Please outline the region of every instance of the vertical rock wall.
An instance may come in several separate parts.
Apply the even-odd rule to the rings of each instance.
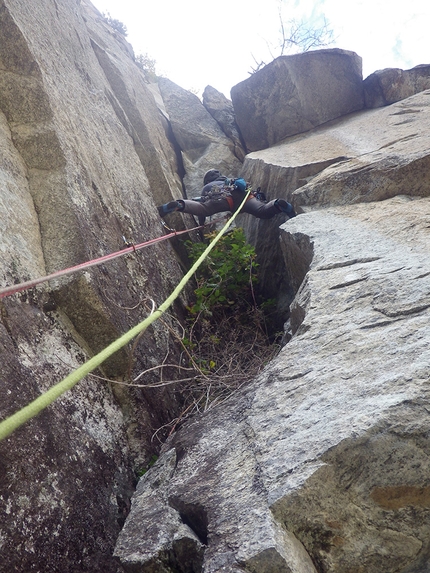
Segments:
[[[130,46],[109,26],[89,2],[72,0],[0,1],[0,198],[1,242],[0,282],[2,286],[37,277],[120,249],[124,236],[137,243],[163,234],[156,209],[159,199],[168,200],[183,190],[177,171],[176,153],[168,139],[155,102],[146,88],[143,75],[133,61]],[[170,334],[161,326],[153,326],[137,347],[132,360],[129,347],[118,353],[96,373],[100,378],[91,376],[0,444],[0,572],[60,571],[118,571],[122,569],[112,557],[114,542],[126,515],[135,480],[134,466],[145,466],[156,447],[150,439],[156,430],[174,417],[181,405],[181,397],[172,390],[117,387],[102,378],[120,379],[161,362],[166,355],[178,352]],[[159,305],[181,278],[181,269],[170,244],[165,242],[144,251],[0,301],[1,402],[0,415],[3,419],[31,401],[148,314],[154,302]],[[169,268],[158,263],[168,259]]]
[[[234,147],[198,99],[166,80],[160,84],[168,113],[162,116],[127,43],[86,0],[0,0],[0,286],[36,277],[120,249],[123,236],[136,243],[161,235],[156,205],[199,189],[203,172],[214,165],[233,175],[242,168]],[[128,543],[129,525],[116,550],[123,563],[112,556],[117,536],[127,516],[138,467],[145,467],[155,450],[155,432],[179,413],[183,397],[172,389],[130,388],[116,383],[149,368],[145,383],[159,380],[152,368],[167,358],[177,361],[179,350],[169,330],[156,323],[134,348],[125,348],[40,415],[0,443],[0,571],[118,572],[135,567],[134,538]],[[312,460],[299,459],[300,471],[285,467],[283,449],[279,472],[274,461],[278,436],[265,435],[266,417],[286,390],[300,404],[301,394],[294,382],[309,374],[305,366],[285,379],[281,372],[293,368],[280,360],[268,373],[268,384],[276,379],[275,395],[262,388],[261,412],[253,407],[260,389],[254,388],[215,416],[213,460],[205,458],[208,441],[204,441],[203,457],[186,458],[189,452],[199,453],[195,442],[208,431],[199,423],[187,434],[183,447],[175,437],[174,448],[148,478],[150,490],[139,489],[161,525],[160,506],[166,516],[167,545],[147,547],[140,537],[137,543],[153,570],[199,571],[204,561],[209,570],[254,571],[290,570],[309,573],[320,567],[355,567],[364,554],[355,547],[345,559],[334,531],[340,528],[347,548],[359,527],[354,511],[347,514],[344,527],[307,518],[306,508],[336,514],[326,499],[320,508],[313,499],[335,489],[338,477],[326,481],[317,468],[328,460],[340,472],[342,447],[317,425],[317,432],[337,447],[331,458],[318,443],[308,442]],[[181,277],[181,268],[171,244],[166,242],[119,260],[0,301],[0,419],[8,416],[31,401],[144,317],[169,294]],[[373,165],[386,150],[395,152],[378,166],[380,194],[370,194],[357,173],[376,173],[362,167],[367,145],[360,137],[354,142],[359,158],[336,150],[302,166],[248,156],[242,173],[271,194],[291,199],[300,210],[349,202],[355,188],[360,188],[357,200],[385,199],[406,191],[405,183],[413,172],[412,195],[428,194],[426,143],[416,128],[424,124],[426,107],[415,99],[392,113],[398,139],[387,139],[367,156]],[[315,257],[314,241],[322,243],[318,214],[313,214],[308,227],[293,223],[279,245],[277,238],[282,216],[260,225],[242,218],[251,239],[263,247],[266,279],[266,295],[278,297],[281,318]],[[411,499],[421,518],[418,532],[413,526],[393,534],[389,515],[383,523],[390,548],[399,538],[405,549],[395,557],[415,570],[427,562],[425,515],[426,502],[425,461],[414,452],[406,454],[424,469],[396,485],[384,477],[376,484],[358,481],[360,491],[366,491],[382,511],[403,511]],[[315,342],[307,322],[315,300],[308,278],[295,301],[290,321],[297,361],[312,353]],[[390,289],[374,301],[373,311],[388,316],[389,329],[411,314],[418,323],[427,309],[424,289],[417,290],[416,298],[398,307]],[[285,493],[283,475],[309,477],[309,496],[302,499]],[[190,468],[210,471],[210,476],[192,481],[192,494],[180,481]],[[249,491],[253,505],[250,512],[230,495]],[[415,286],[428,275],[415,266],[405,277]],[[334,286],[326,297],[365,279],[361,275]],[[417,390],[404,394],[413,401],[421,390],[418,365],[411,375]],[[312,418],[296,440],[302,449]],[[319,397],[319,380],[308,377],[310,388]],[[377,442],[369,471],[376,467],[380,449]],[[345,433],[346,451],[360,452]],[[421,340],[410,334],[411,347],[421,351]],[[187,292],[173,310],[180,318]],[[394,160],[399,162],[399,181],[392,177]],[[129,520],[141,531],[142,514]],[[360,436],[366,444],[368,425],[362,423]],[[373,568],[381,566],[377,550],[375,559],[367,562]],[[289,440],[297,424],[282,430]],[[328,555],[325,539],[337,539]],[[399,125],[408,125],[413,131],[400,135]],[[403,417],[400,397],[391,399]],[[380,405],[380,419],[385,423],[385,404]],[[286,419],[289,403],[278,408]],[[368,497],[361,497],[358,505],[367,507]],[[244,531],[233,530],[238,517]],[[208,507],[208,484],[214,511]],[[304,410],[312,410],[312,403],[304,402]],[[175,471],[175,486],[167,485]],[[173,332],[176,323],[165,317]],[[273,475],[278,472],[282,478],[278,485]],[[144,508],[143,519],[153,514]],[[422,434],[421,421],[414,431]],[[269,503],[261,493],[270,492]],[[237,456],[237,445],[245,449]]]
[[[270,200],[281,196],[292,203],[298,213],[339,205],[382,200],[401,194],[416,196],[426,196],[430,193],[429,116],[429,91],[427,90],[387,107],[374,110],[366,110],[346,116],[309,132],[288,138],[283,142],[264,150],[248,154],[244,163],[242,173],[246,180],[252,182],[254,188],[260,186]],[[267,296],[277,298],[279,314],[285,317],[295,292],[288,268],[283,264],[278,239],[278,228],[283,215],[269,222],[256,220],[248,215],[240,215],[240,224],[245,228],[248,239],[256,248],[263,278],[262,286]]]
[[[430,569],[428,488],[430,470],[428,428],[430,357],[429,351],[430,261],[428,256],[430,199],[401,196],[385,201],[317,210],[301,215],[281,227],[281,242],[287,263],[301,254],[302,267],[289,269],[299,282],[306,264],[306,276],[292,306],[293,337],[276,358],[253,383],[234,395],[227,403],[186,425],[165,444],[162,457],[138,485],[131,510],[115,550],[127,571],[255,572],[334,573],[356,572],[377,573],[421,573]],[[199,562],[191,564],[190,555],[199,555]]]

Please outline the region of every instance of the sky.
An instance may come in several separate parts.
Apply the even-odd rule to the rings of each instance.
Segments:
[[[280,29],[280,12],[288,30],[289,20],[304,21],[312,27],[320,27],[324,17],[336,40],[329,46],[356,52],[363,60],[363,78],[377,70],[387,68],[409,69],[420,64],[430,64],[430,34],[428,30],[430,19],[430,0],[217,0],[211,3],[200,0],[90,0],[99,11],[123,23],[127,29],[127,37],[136,55],[146,54],[155,61],[156,72],[184,88],[200,95],[208,84],[230,98],[230,91],[233,86],[248,78],[259,62],[268,63],[280,53],[276,50],[282,36]]]

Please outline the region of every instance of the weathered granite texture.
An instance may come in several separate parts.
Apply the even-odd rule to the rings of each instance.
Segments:
[[[340,132],[334,127],[332,133],[329,126],[326,132],[329,138],[333,135],[333,144],[344,158],[339,162],[335,162],[311,178],[301,187],[294,191],[293,200],[298,206],[317,204],[321,206],[328,205],[382,200],[406,191],[409,195],[422,196],[430,194],[430,180],[428,175],[430,165],[429,142],[428,137],[430,121],[430,91],[427,90],[400,102],[383,108],[352,116],[340,125]],[[330,142],[326,147],[331,150]]]
[[[423,64],[408,70],[404,70],[397,68],[390,68],[376,71],[368,76],[363,82],[365,103],[366,107],[371,108],[385,106],[407,98],[422,91],[430,89],[430,66]]]
[[[429,244],[430,199],[401,196],[386,201],[318,210],[301,215],[282,226],[281,242],[292,276],[300,259],[309,270],[292,307],[293,338],[250,388],[233,396],[227,405],[189,423],[168,442],[156,466],[140,482],[115,551],[126,571],[258,572],[364,572],[368,573],[421,572],[430,569],[429,458],[428,422],[430,359],[430,275]]]
[[[0,0],[0,286],[36,277],[120,249],[124,237],[137,243],[163,234],[155,206],[200,187],[204,169],[216,166],[227,172],[240,169],[236,135],[227,133],[232,120],[229,102],[212,101],[210,115],[196,97],[164,81],[165,102],[135,64],[132,48],[87,0]],[[117,535],[127,515],[137,469],[146,465],[158,446],[154,433],[181,412],[183,396],[171,386],[163,389],[117,386],[116,382],[149,368],[141,382],[159,382],[156,366],[166,360],[178,362],[180,349],[171,334],[181,321],[189,290],[179,299],[165,325],[157,322],[134,348],[126,348],[52,406],[0,444],[0,572],[123,573],[121,562],[112,556]],[[352,525],[339,526],[348,556],[326,549],[343,543],[327,533],[317,516],[309,529],[301,520],[320,511],[304,511],[297,500],[271,504],[273,516],[259,494],[270,489],[269,478],[260,472],[259,451],[269,473],[275,437],[237,458],[236,443],[248,448],[252,428],[249,405],[260,390],[258,385],[230,405],[233,420],[217,429],[219,460],[207,458],[215,476],[196,484],[195,495],[215,499],[224,555],[212,541],[213,516],[178,489],[165,506],[165,489],[142,492],[155,514],[161,509],[167,514],[166,547],[160,551],[138,543],[135,553],[155,556],[151,566],[157,570],[159,560],[188,572],[204,567],[240,570],[245,561],[250,571],[275,570],[313,571],[348,559],[355,563],[367,552],[350,544],[355,515],[344,489],[342,511]],[[173,290],[182,276],[176,240],[0,301],[0,419],[15,412],[144,317]],[[277,161],[264,166],[260,183],[281,196],[291,197],[300,211],[357,200],[380,199],[400,193],[427,194],[425,140],[418,127],[425,124],[426,111],[416,99],[412,105],[404,101],[397,123],[388,115],[389,130],[379,146],[364,149],[383,176],[379,179],[380,194],[351,193],[351,186],[359,184],[360,151],[352,155],[349,174],[337,153],[299,162],[293,176]],[[276,273],[267,272],[266,290],[278,296],[281,321],[308,270],[314,252],[306,224],[301,231],[300,218],[317,230],[325,220],[316,213],[302,216],[288,228],[294,230],[294,241],[283,235],[284,264],[277,236],[283,215],[247,233],[266,234],[267,259],[272,259]],[[378,532],[362,538],[371,549],[377,536],[401,541],[400,566],[410,559],[427,530],[420,520],[427,507],[427,484],[420,486],[419,474],[389,487],[382,480],[372,489],[371,500],[384,511],[402,511],[415,503],[418,524],[392,535],[390,517],[371,526]],[[418,318],[425,270],[412,284],[410,305],[397,310],[391,289],[373,302],[376,315],[385,313],[392,328]],[[317,345],[305,331],[310,313],[305,285],[295,303],[290,323],[297,364]],[[219,490],[218,473],[235,489],[249,490],[254,513],[248,514]],[[282,367],[294,373],[285,351],[269,375],[285,383]],[[399,170],[380,168],[378,156],[390,152],[392,141]],[[399,352],[411,345],[420,353],[421,340],[411,333],[391,347]],[[147,478],[153,486],[169,469],[172,453]],[[324,500],[317,472],[312,491],[326,505],[333,497],[329,480]],[[418,417],[413,430],[418,447],[427,442]],[[327,392],[325,413],[334,417],[338,402]],[[315,320],[315,328],[336,323],[333,313]],[[319,440],[311,447],[298,433],[297,446],[320,453]],[[178,469],[187,463],[186,452],[177,446]],[[326,166],[337,162],[341,186]],[[243,483],[238,485],[237,459],[243,459]],[[344,221],[344,207],[327,215]],[[235,533],[236,519],[243,519],[243,534]],[[286,406],[301,411],[300,390],[295,403]],[[406,224],[393,210],[393,224]],[[422,228],[416,223],[414,239],[417,243]],[[179,215],[174,224],[184,226],[188,221]],[[323,171],[328,183],[318,189]],[[386,281],[403,273],[387,272]],[[421,461],[411,452],[413,468]],[[428,555],[423,544],[423,569]],[[337,347],[332,344],[330,367]],[[330,289],[330,296],[346,290]],[[231,514],[222,513],[227,502]],[[405,364],[412,363],[407,350]],[[310,388],[318,384],[309,377]]]
[[[242,175],[256,187],[260,186],[269,199],[283,197],[293,203],[297,212],[334,205],[382,200],[403,193],[419,196],[430,195],[430,92],[428,90],[394,104],[374,110],[364,110],[336,120],[307,133],[288,138],[283,142],[268,149],[248,154],[243,165]],[[271,221],[258,221],[247,215],[240,216],[240,223],[245,229],[249,239],[256,247],[263,276],[262,286],[269,296],[278,299],[279,314],[284,315],[295,291],[290,282],[280,256],[279,245],[276,239],[280,217]]]
[[[289,136],[308,131],[328,121],[360,109],[364,107],[361,58],[353,52],[337,49],[325,49],[289,56],[281,56],[250,77],[232,88],[231,96],[237,122],[248,151],[254,151],[266,148]]]
[[[132,58],[130,46],[112,30],[88,1],[67,0],[27,2],[23,0],[0,0],[0,285],[4,286],[43,275],[120,249],[123,235],[138,243],[163,233],[152,192],[156,189],[169,200],[183,190],[176,168],[176,154],[167,137],[154,100]],[[111,556],[116,537],[128,511],[129,499],[135,483],[135,468],[145,466],[156,447],[150,440],[155,430],[172,419],[183,403],[179,394],[169,389],[121,388],[92,376],[10,437],[0,443],[0,572],[116,572],[122,569]],[[170,243],[166,242],[141,253],[0,301],[0,416],[1,420],[34,399],[123,332],[147,316],[154,300],[161,303],[183,275]],[[132,361],[129,348],[119,353],[96,374],[110,378],[126,376],[130,367],[134,373],[161,362],[170,348],[173,357],[177,349],[167,331],[157,325],[137,347]],[[168,270],[157,263],[168,258]]]
[[[207,110],[197,96],[180,87],[170,80],[162,78],[158,84],[169,119],[174,137],[180,147],[185,173],[184,178],[185,196],[189,198],[199,196],[203,185],[203,177],[205,172],[212,168],[217,168],[227,176],[237,176],[242,166],[242,162],[234,155],[235,143],[224,132],[214,118]]]
[[[203,92],[202,101],[204,106],[221,127],[223,131],[232,141],[234,145],[234,154],[242,163],[246,155],[245,148],[239,129],[236,122],[234,110],[232,102],[221,93],[211,86],[207,86]]]

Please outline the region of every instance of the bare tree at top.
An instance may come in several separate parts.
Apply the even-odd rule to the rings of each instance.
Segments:
[[[285,1],[279,0],[278,15],[280,24],[278,41],[275,45],[266,41],[266,46],[269,53],[270,60],[266,61],[262,60],[258,60],[252,54],[255,64],[249,73],[252,74],[256,72],[276,58],[280,56],[306,52],[310,50],[329,46],[334,44],[335,40],[334,33],[330,27],[324,15],[315,18],[294,18],[286,19],[283,14],[285,6]]]

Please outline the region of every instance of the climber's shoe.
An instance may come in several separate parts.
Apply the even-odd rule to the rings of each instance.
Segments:
[[[287,214],[289,218],[295,217],[297,215],[296,214],[292,205],[285,200],[283,199],[277,199],[275,202],[275,206],[282,212]]]
[[[160,217],[163,217],[168,214],[172,213],[176,211],[182,210],[183,206],[180,201],[172,201],[170,202],[162,205],[158,207],[157,207]]]

